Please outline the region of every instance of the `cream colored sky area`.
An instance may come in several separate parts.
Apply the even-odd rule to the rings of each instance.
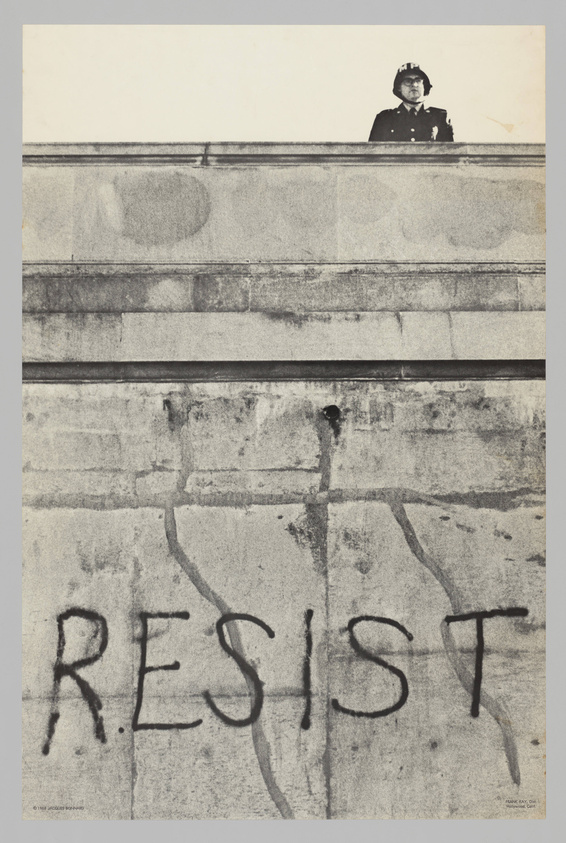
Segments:
[[[544,26],[502,26],[91,26],[29,25],[24,27],[24,142],[152,141],[157,142],[222,141],[366,141],[376,112],[399,104],[390,91],[397,66],[407,61],[419,62],[434,84],[427,103],[448,109],[458,142],[544,142]]]

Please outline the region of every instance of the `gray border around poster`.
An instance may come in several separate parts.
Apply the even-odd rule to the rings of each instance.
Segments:
[[[562,803],[565,783],[562,760],[566,751],[563,708],[566,691],[562,645],[566,631],[561,599],[566,579],[564,571],[556,572],[561,562],[561,522],[565,501],[563,489],[564,449],[558,445],[560,422],[564,417],[566,394],[557,374],[564,355],[564,330],[560,323],[566,297],[559,294],[559,268],[564,249],[559,210],[566,186],[558,151],[564,124],[563,108],[549,109],[548,123],[549,309],[549,424],[551,440],[548,480],[550,512],[548,543],[552,563],[549,570],[548,703],[549,744],[547,820],[402,820],[382,822],[377,820],[296,821],[289,829],[280,821],[80,821],[22,822],[21,817],[20,650],[18,642],[21,628],[20,397],[20,294],[21,258],[20,248],[21,58],[21,24],[372,24],[424,24],[547,25],[548,103],[560,103],[558,76],[564,72],[558,62],[566,32],[559,22],[559,2],[475,0],[474,8],[438,0],[429,3],[406,0],[402,4],[403,21],[396,5],[357,0],[316,0],[287,0],[286,4],[252,0],[241,0],[237,5],[226,0],[208,0],[208,4],[163,0],[158,4],[129,0],[101,0],[95,5],[82,2],[44,2],[25,0],[3,14],[2,76],[8,96],[3,101],[3,209],[2,216],[4,293],[2,313],[3,423],[2,499],[4,576],[2,593],[4,633],[2,711],[3,735],[1,773],[3,807],[1,828],[7,841],[97,841],[102,834],[106,840],[146,842],[162,835],[166,840],[229,841],[283,840],[289,837],[312,841],[337,841],[349,833],[363,840],[447,842],[457,836],[462,843],[480,838],[486,841],[526,841],[533,835],[544,841],[558,840],[564,824]]]

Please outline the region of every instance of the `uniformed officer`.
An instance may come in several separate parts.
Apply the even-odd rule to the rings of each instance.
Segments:
[[[431,90],[432,86],[428,77],[418,64],[406,63],[399,68],[394,81],[393,92],[402,102],[398,108],[384,110],[376,116],[369,138],[370,142],[402,141],[406,142],[429,141],[450,142],[454,140],[452,126],[445,110],[438,108],[424,106],[424,100]]]

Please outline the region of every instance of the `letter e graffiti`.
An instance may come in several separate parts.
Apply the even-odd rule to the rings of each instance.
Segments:
[[[147,730],[173,730],[194,728],[203,723],[201,719],[190,722],[156,723],[140,723],[139,718],[142,706],[145,676],[149,673],[157,671],[175,671],[180,669],[180,664],[177,660],[170,664],[154,666],[147,666],[148,620],[157,618],[162,619],[175,619],[188,620],[190,616],[188,612],[161,612],[153,613],[141,612],[140,617],[142,628],[140,665],[138,675],[138,683],[136,703],[132,723],[132,731]]]

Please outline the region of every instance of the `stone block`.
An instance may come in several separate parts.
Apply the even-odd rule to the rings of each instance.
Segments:
[[[22,235],[23,241],[23,261],[36,261],[73,260],[73,201],[76,172],[75,168],[50,168],[25,166],[22,173],[23,187],[22,201],[23,207]]]
[[[120,448],[120,436],[116,433],[95,433],[72,431],[47,432],[43,430],[26,437],[25,446],[26,465],[33,470],[47,471],[52,470],[87,470],[108,471],[116,467]]]
[[[131,819],[132,765],[132,734],[128,726],[131,715],[131,701],[129,697],[104,699],[102,711],[107,742],[103,744],[94,737],[92,716],[77,691],[76,697],[64,699],[60,705],[60,716],[48,756],[42,753],[50,711],[50,701],[45,699],[23,700],[23,734],[22,775],[23,797],[22,813],[25,820],[97,820],[108,817],[115,819]],[[118,729],[126,727],[122,734]]]
[[[52,277],[46,275],[45,270],[35,275],[24,274],[23,285],[23,312],[101,312],[118,313],[132,311],[184,311],[193,309],[193,277],[164,272],[156,278],[139,273],[124,274],[123,266],[119,264],[113,267],[114,274],[102,274],[100,266],[94,270],[82,267],[55,266]]]
[[[385,309],[390,310],[395,308],[367,307],[367,273],[360,272],[359,268],[345,269],[341,267],[312,266],[308,265],[292,274],[287,267],[275,266],[270,273],[252,278],[250,286],[250,310],[261,312],[293,313],[297,314],[324,311],[360,311]]]
[[[136,523],[142,520],[139,512],[124,510],[107,511],[85,510],[78,508],[24,509],[23,580],[23,633],[24,695],[34,698],[50,698],[53,686],[53,666],[56,658],[58,641],[57,616],[72,608],[84,609],[102,614],[109,624],[108,647],[102,658],[84,670],[85,678],[92,682],[102,699],[119,694],[131,695],[134,679],[132,624],[132,580],[140,530]],[[101,647],[96,625],[89,621],[69,621],[69,646],[78,652],[77,658],[82,658]],[[72,679],[63,679],[61,694],[76,696],[78,691]],[[85,652],[80,652],[83,640]]]
[[[319,443],[313,420],[313,411],[309,401],[301,396],[287,396],[275,390],[265,392],[252,386],[243,390],[236,386],[194,391],[186,405],[189,412],[188,435],[192,443],[191,469],[201,471],[242,469],[247,470],[284,469],[305,470],[318,468]]]
[[[546,308],[546,279],[544,275],[521,275],[518,279],[520,310],[528,311],[531,310],[536,311],[544,311]]]
[[[443,359],[450,359],[453,355],[451,340],[449,315],[445,313],[417,313],[409,312],[400,314],[402,330],[403,354],[403,359],[414,360]]]
[[[403,316],[388,312],[362,313],[167,313],[81,314],[25,315],[24,320],[24,360],[29,361],[185,361],[304,360],[351,360],[456,359],[467,360],[490,359],[540,359],[544,357],[544,314],[536,312],[485,312],[441,313],[408,313]],[[447,328],[449,317],[451,326],[450,337]]]
[[[446,309],[452,311],[464,310],[475,311],[514,311],[520,309],[516,275],[494,271],[486,272],[480,264],[467,273],[454,274],[454,292],[453,301]],[[437,309],[441,309],[440,303]]]
[[[237,312],[249,310],[249,280],[236,272],[235,277],[228,272],[212,275],[206,272],[197,272],[192,279],[193,293],[192,309],[198,312]],[[159,302],[159,292],[155,290],[154,299]]]
[[[118,387],[114,384],[54,384],[49,387],[43,384],[26,383],[23,389],[23,416],[24,432],[37,430],[55,432],[68,431],[107,434],[119,434],[121,426],[116,423],[116,418],[125,419],[126,429],[132,424],[134,414],[130,410],[130,386],[126,384]],[[143,420],[137,412],[138,424]]]
[[[122,322],[120,314],[101,313],[89,314],[50,313],[41,315],[23,314],[23,361],[73,361],[80,360],[99,361],[120,359],[120,349]]]
[[[135,492],[138,497],[142,499],[160,497],[164,500],[168,499],[178,488],[179,476],[179,472],[172,470],[156,470],[151,469],[139,474],[135,479]]]
[[[185,701],[186,718],[203,718],[203,724],[196,728],[177,732],[146,731],[135,734],[135,755],[137,774],[133,795],[134,819],[281,819],[282,813],[289,818],[303,819],[324,818],[326,798],[323,771],[324,732],[322,724],[305,731],[301,731],[302,703],[295,698],[267,696],[260,716],[261,734],[254,737],[251,727],[235,728],[223,724],[210,712],[203,710],[204,702]],[[224,699],[218,702],[233,718],[240,715],[238,701]],[[162,705],[162,714],[167,717],[170,702]]]
[[[118,257],[124,262],[164,262],[179,263],[203,259],[207,253],[211,255],[212,240],[209,219],[211,212],[211,199],[206,172],[199,168],[166,166],[137,168],[110,165],[105,167],[82,166],[76,173],[73,240],[75,261],[106,261]]]
[[[415,637],[412,646],[416,652],[435,652],[443,649],[439,625],[446,615],[513,607],[528,608],[528,617],[487,620],[485,634],[491,646],[515,653],[544,650],[545,607],[545,571],[544,526],[541,507],[521,506],[508,511],[449,504],[441,501],[424,504],[405,503],[401,509],[392,497],[392,503],[370,502],[335,504],[329,509],[329,588],[331,637],[336,648],[348,652],[347,637],[338,633],[351,617],[371,614],[397,620]],[[382,626],[365,632],[370,641],[379,641],[387,652],[407,651],[407,640],[397,631]]]
[[[180,467],[182,446],[178,432],[171,430],[166,402],[176,393],[170,389],[130,385],[99,384],[52,385],[48,387],[27,383],[24,389],[24,421],[23,425],[24,457],[27,467],[45,470],[80,469],[133,472],[156,470],[173,470]]]
[[[398,359],[402,355],[398,320],[393,314],[259,314],[214,313],[190,314],[140,314],[126,313],[123,317],[121,353],[124,360],[282,360]]]
[[[460,494],[468,492],[502,492],[531,487],[542,490],[544,478],[544,452],[539,435],[528,432],[520,439],[511,440],[508,434],[429,432],[404,434],[393,431],[357,432],[337,448],[333,463],[331,489],[411,488],[426,494]]]
[[[456,359],[466,360],[477,359],[543,359],[545,355],[545,319],[543,313],[535,312],[507,313],[502,312],[484,313],[479,314],[475,313],[453,312],[451,316],[452,324],[452,340]]]
[[[440,632],[440,621],[452,611],[449,596],[426,567],[415,558],[388,504],[380,502],[332,504],[329,509],[329,625],[333,656],[358,660],[348,644],[348,638],[344,630],[351,618],[369,614],[394,619],[403,625],[414,637],[413,648],[417,651],[437,651],[443,647]],[[377,641],[379,652],[407,652],[408,642],[399,630],[371,624],[357,634],[361,641],[368,641],[373,650]],[[436,549],[433,543],[429,548],[436,561]]]
[[[438,271],[432,274],[426,265],[416,264],[412,272],[407,272],[407,268],[399,266],[396,273],[379,273],[367,274],[366,283],[366,310],[382,310],[399,312],[403,311],[435,311],[450,310],[454,305],[458,308],[456,295],[457,273],[455,282],[454,275],[443,273],[443,268],[438,267]],[[422,267],[422,272],[418,270]]]
[[[362,170],[358,168],[338,167],[338,239],[336,260],[461,261],[527,261],[544,260],[544,187],[542,174],[530,168],[520,168],[492,170],[487,179],[480,168],[470,167],[465,171],[422,166],[417,170],[400,165]]]
[[[182,506],[174,510],[178,547],[172,541],[172,522],[165,522],[172,558],[162,567],[141,568],[136,591],[140,604],[159,611],[172,604],[190,611],[192,617],[186,624],[186,633],[177,625],[178,634],[191,634],[189,657],[182,684],[202,692],[209,686],[220,693],[245,693],[245,684],[237,666],[220,648],[214,624],[227,612],[245,613],[260,618],[276,633],[273,639],[251,622],[238,621],[239,634],[248,659],[255,664],[267,693],[301,693],[305,647],[305,611],[310,607],[314,612],[312,623],[313,633],[320,641],[325,622],[324,541],[317,513],[299,504],[277,506],[253,506],[244,508]],[[313,666],[314,683],[323,665]],[[168,685],[177,680],[166,677]]]
[[[406,514],[423,547],[427,548],[455,586],[462,602],[461,610],[465,612],[513,606],[526,606],[530,612],[526,618],[491,620],[495,632],[495,640],[510,650],[543,649],[545,622],[545,570],[546,564],[544,507],[533,502],[507,509],[497,505],[497,498],[491,508],[444,504],[436,505],[406,504]]]
[[[332,815],[336,818],[400,819],[541,818],[545,815],[543,702],[539,694],[542,686],[541,661],[539,653],[524,658],[510,670],[507,653],[493,653],[485,661],[485,687],[509,713],[513,729],[513,747],[520,762],[520,785],[512,781],[504,747],[502,731],[493,717],[482,707],[479,718],[470,717],[470,699],[444,654],[409,654],[406,648],[404,656],[384,656],[405,673],[409,684],[409,696],[405,705],[392,715],[376,719],[355,718],[333,711],[331,725]],[[336,696],[342,704],[359,705],[362,710],[377,708],[387,700],[382,667],[358,659],[356,667],[338,666],[333,680]],[[399,683],[396,679],[396,688],[389,691],[393,700],[397,699]],[[465,657],[472,670],[473,656],[471,652]]]
[[[501,380],[479,381],[407,382],[393,386],[375,383],[358,383],[354,390],[344,387],[337,398],[341,411],[341,429],[348,433],[352,430],[369,430],[428,431],[506,432],[531,428],[540,433],[544,430],[545,384],[539,381],[522,382],[520,388],[511,381]]]
[[[220,180],[215,172],[211,179],[211,197],[214,210],[215,239],[214,246],[220,260],[244,260],[277,261],[332,260],[336,238],[336,175],[334,169],[315,166],[305,168],[268,168],[224,171]]]
[[[342,395],[334,397],[342,412],[341,434],[332,445],[331,489],[354,489],[409,488],[427,494],[461,494],[492,491],[501,493],[523,488],[542,490],[544,481],[544,387],[543,383],[495,382],[415,383],[391,386],[376,384],[358,386],[354,392],[345,388]]]

